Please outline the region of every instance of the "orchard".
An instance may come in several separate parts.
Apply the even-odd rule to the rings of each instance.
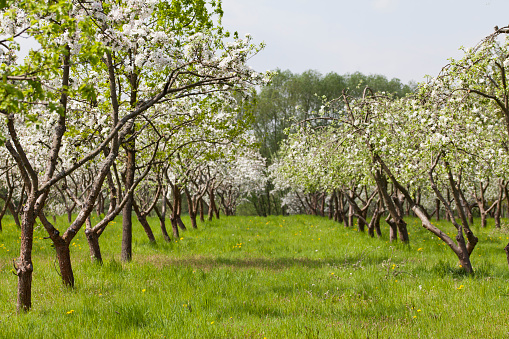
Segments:
[[[8,1],[1,2],[0,47],[1,74],[0,175],[0,235],[7,244],[7,231],[17,235],[19,256],[3,252],[2,273],[17,276],[16,314],[28,314],[39,302],[33,285],[54,285],[58,282],[38,281],[38,240],[51,241],[50,252],[62,286],[59,294],[79,293],[84,256],[75,251],[77,241],[87,241],[87,272],[119,264],[121,270],[156,265],[145,251],[153,251],[157,262],[178,261],[192,262],[206,272],[222,262],[240,266],[267,261],[263,268],[302,266],[311,269],[361,267],[366,250],[381,259],[387,278],[395,278],[396,258],[431,239],[449,250],[437,251],[432,260],[452,260],[451,275],[473,280],[480,276],[476,259],[487,251],[482,238],[506,235],[509,212],[509,27],[498,28],[472,48],[463,48],[464,58],[452,60],[426,82],[406,85],[395,79],[358,73],[342,75],[309,71],[299,74],[278,70],[258,73],[247,64],[263,50],[264,43],[255,43],[251,36],[228,32],[222,25],[222,1],[190,0],[158,1]],[[339,264],[333,249],[349,237],[362,237],[358,264]],[[489,247],[497,266],[509,265],[509,244],[505,245],[507,264],[499,262],[505,246]],[[327,240],[326,257],[317,257],[306,246]],[[22,60],[17,54],[25,38],[36,44]],[[182,244],[192,233],[200,241],[186,249]],[[256,244],[261,246],[238,258],[233,254]],[[320,229],[301,231],[298,225],[319,224]],[[136,257],[140,242],[147,246],[140,262]],[[212,264],[199,261],[211,253],[217,251]],[[201,242],[211,242],[203,253],[194,252]],[[206,332],[223,338],[239,332]],[[228,246],[237,233],[248,239]],[[295,223],[286,234],[284,217]],[[507,279],[507,273],[497,268],[498,279]],[[346,295],[339,292],[331,300],[343,300]],[[389,245],[391,254],[379,254]],[[192,313],[190,301],[183,306]],[[225,260],[220,253],[234,256]]]

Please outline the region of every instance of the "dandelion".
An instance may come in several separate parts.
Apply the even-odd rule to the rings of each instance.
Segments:
[[[180,240],[183,240],[185,238],[181,237]]]
[[[142,289],[143,294],[145,291],[146,293],[146,289]]]
[[[65,313],[68,314],[73,314],[74,312],[74,310],[72,309],[69,311]]]
[[[417,251],[422,251],[422,248],[418,248]]]
[[[421,312],[421,309],[418,309],[417,312]]]
[[[211,324],[214,324],[214,321],[212,321]]]
[[[464,285],[461,285],[456,289],[459,290],[463,289]]]
[[[418,317],[414,315],[413,317],[414,319]]]

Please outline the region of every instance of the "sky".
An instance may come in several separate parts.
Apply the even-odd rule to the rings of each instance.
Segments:
[[[298,73],[311,69],[324,73],[333,72],[340,74],[359,72],[366,74],[382,74],[389,78],[399,78],[403,83],[424,81],[426,75],[436,76],[447,63],[449,58],[461,58],[464,53],[459,50],[461,46],[471,47],[493,32],[495,26],[503,27],[509,25],[509,0],[503,0],[313,0],[223,0],[223,24],[229,31],[237,31],[242,35],[249,32],[256,42],[264,42],[267,47],[249,61],[249,65],[259,72],[278,68]]]

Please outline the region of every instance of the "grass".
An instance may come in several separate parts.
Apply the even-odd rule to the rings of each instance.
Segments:
[[[490,223],[487,229],[473,228],[480,240],[472,256],[476,276],[465,276],[451,250],[422,228],[417,219],[408,219],[411,241],[409,245],[388,242],[388,228],[383,228],[384,238],[374,239],[324,218],[307,216],[285,217],[226,217],[199,225],[199,229],[182,232],[180,239],[166,244],[160,235],[156,244],[149,244],[140,225],[134,223],[133,261],[127,265],[120,262],[121,223],[119,218],[107,228],[100,240],[104,261],[102,266],[90,262],[87,243],[81,231],[71,246],[76,285],[74,289],[65,288],[60,283],[54,251],[42,228],[36,228],[34,247],[33,309],[28,314],[16,315],[15,308],[17,279],[12,273],[12,260],[19,255],[19,232],[10,219],[3,220],[4,231],[0,235],[0,337],[5,338],[113,338],[432,338],[499,338],[508,336],[509,273],[503,248],[509,240],[507,229],[495,230]],[[157,219],[150,219],[154,232],[159,233]],[[440,223],[449,232],[454,231],[450,225]],[[66,224],[63,218],[58,221],[62,229]]]

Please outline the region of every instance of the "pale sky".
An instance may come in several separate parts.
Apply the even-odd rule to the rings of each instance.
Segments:
[[[232,31],[237,31],[242,35],[249,32],[256,42],[266,42],[266,48],[248,62],[255,70],[262,71],[278,68],[298,73],[311,69],[317,70],[323,74],[333,71],[342,74],[359,71],[365,74],[381,74],[391,78],[396,77],[406,83],[411,80],[423,81],[425,75],[436,76],[449,58],[461,58],[462,52],[458,50],[461,46],[470,47],[494,31],[494,26],[502,27],[509,24],[509,0],[503,0],[316,0],[223,0],[223,26]]]

